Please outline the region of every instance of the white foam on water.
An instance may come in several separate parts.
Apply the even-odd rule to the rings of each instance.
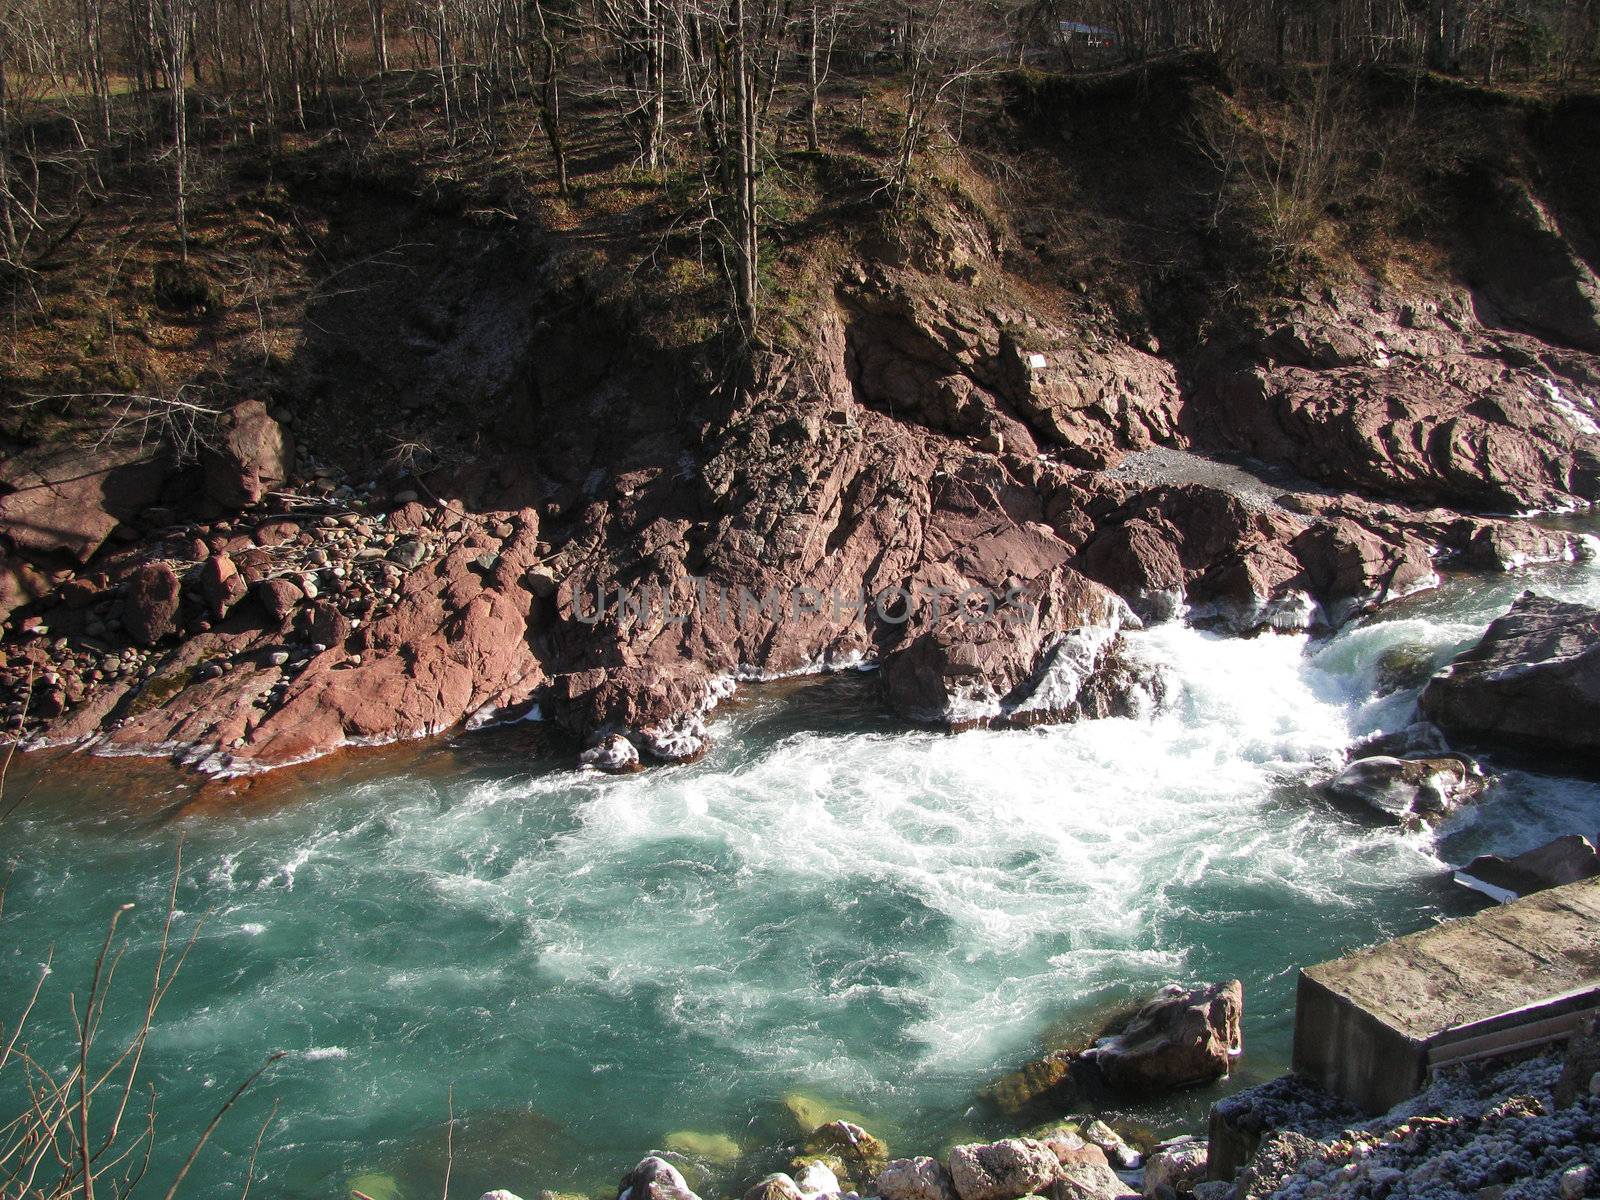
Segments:
[[[1340,884],[1347,869],[1389,882],[1441,869],[1422,843],[1359,827],[1336,830],[1273,799],[1282,782],[1334,768],[1352,735],[1348,688],[1308,662],[1304,635],[1232,640],[1172,625],[1133,635],[1135,652],[1169,666],[1179,693],[1167,711],[1153,718],[955,736],[806,733],[790,735],[736,770],[695,769],[615,779],[550,775],[516,786],[503,780],[476,787],[453,812],[478,816],[513,802],[526,807],[564,795],[573,806],[576,824],[493,878],[447,874],[435,884],[447,899],[513,916],[545,911],[526,925],[546,978],[623,997],[646,985],[671,991],[666,1016],[752,1054],[753,1029],[784,994],[804,985],[812,1015],[868,1001],[904,1010],[918,1070],[943,1071],[979,1066],[1032,1034],[1045,1015],[1078,996],[1186,977],[1194,946],[1162,944],[1170,886],[1242,879],[1319,905],[1352,905]],[[839,953],[833,973],[798,981],[795,970],[751,970],[772,946],[807,943],[807,923]],[[869,930],[854,944],[852,907],[888,904],[912,947],[898,965],[886,951],[884,930]],[[1307,872],[1306,857],[1338,848],[1340,837],[1360,861]],[[762,1057],[803,1054],[819,1040],[801,1031]],[[585,900],[559,894],[579,878],[594,891]],[[849,979],[850,972],[886,973],[902,979]],[[658,882],[641,890],[642,859]],[[615,905],[626,921],[599,919]]]
[[[1570,395],[1555,381],[1546,379],[1541,382],[1551,406],[1576,429],[1583,433],[1600,437],[1600,424],[1595,421],[1596,404],[1581,393],[1575,391]]]
[[[292,1052],[292,1056],[302,1061],[309,1062],[344,1059],[349,1057],[349,1050],[343,1047],[331,1046],[329,1047],[312,1047],[305,1050]]]

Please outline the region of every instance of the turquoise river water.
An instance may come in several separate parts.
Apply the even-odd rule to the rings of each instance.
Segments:
[[[107,1046],[136,1019],[180,840],[179,934],[204,918],[194,950],[163,1005],[145,1066],[160,1095],[156,1176],[166,1177],[231,1088],[274,1049],[288,1052],[228,1117],[191,1174],[185,1195],[238,1196],[255,1133],[276,1103],[256,1169],[257,1196],[348,1196],[352,1183],[378,1200],[440,1195],[447,1112],[454,1111],[452,1195],[474,1196],[487,1187],[607,1194],[626,1167],[682,1129],[729,1136],[752,1156],[722,1175],[724,1187],[769,1165],[761,1153],[786,1135],[779,1098],[800,1090],[860,1113],[899,1153],[937,1152],[952,1139],[999,1131],[973,1104],[980,1086],[1037,1051],[1043,1037],[1090,1030],[1107,1011],[1166,982],[1242,978],[1246,996],[1246,1055],[1230,1083],[1126,1114],[1158,1132],[1194,1127],[1217,1094],[1277,1074],[1286,1063],[1295,968],[1478,907],[1482,901],[1450,883],[1445,866],[1485,849],[1519,851],[1562,832],[1600,830],[1600,785],[1507,767],[1486,801],[1434,834],[1404,834],[1327,806],[1311,789],[1359,735],[1405,723],[1415,690],[1379,695],[1384,663],[1447,660],[1526,586],[1600,604],[1600,571],[1580,564],[1453,581],[1321,643],[1290,635],[1228,640],[1169,625],[1135,635],[1140,653],[1167,664],[1178,684],[1171,707],[1153,718],[947,737],[909,730],[880,714],[871,674],[756,688],[718,714],[716,750],[696,765],[617,779],[577,774],[534,724],[340,760],[218,799],[186,778],[131,761],[25,757],[13,765],[6,799],[25,803],[0,829],[0,868],[11,872],[0,929],[0,1021],[9,1030],[53,945],[55,962],[27,1039],[41,1063],[67,1061],[68,994],[81,995],[112,909],[133,901],[119,931],[129,944],[102,1039]]]

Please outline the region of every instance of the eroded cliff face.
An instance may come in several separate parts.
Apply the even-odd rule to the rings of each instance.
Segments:
[[[1183,618],[1237,632],[1325,627],[1434,582],[1441,561],[1500,569],[1587,552],[1581,540],[1492,514],[1587,505],[1600,497],[1600,325],[1577,215],[1529,193],[1505,216],[1541,253],[1536,260],[1481,254],[1468,274],[1400,285],[1354,271],[1188,329],[1135,332],[1040,279],[1004,236],[952,209],[892,248],[866,237],[846,252],[804,316],[807,337],[714,366],[642,345],[557,269],[559,243],[485,242],[420,264],[412,279],[322,316],[345,333],[307,350],[306,377],[324,390],[361,387],[369,440],[388,406],[475,412],[452,426],[460,445],[368,479],[325,461],[314,431],[286,440],[263,411],[237,412],[228,453],[208,459],[196,495],[152,512],[151,498],[190,476],[148,457],[94,463],[90,473],[10,469],[0,507],[8,540],[6,678],[32,737],[113,752],[170,754],[224,773],[296,763],[351,743],[376,743],[539,710],[591,745],[619,734],[647,760],[680,761],[703,751],[708,711],[741,680],[877,663],[886,702],[908,719],[950,727],[1090,718],[1160,704],[1163,683],[1122,636],[1142,622]]]

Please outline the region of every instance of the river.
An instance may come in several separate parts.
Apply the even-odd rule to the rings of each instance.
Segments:
[[[694,765],[617,778],[577,774],[536,724],[339,759],[217,803],[168,770],[134,762],[25,756],[12,767],[6,798],[24,803],[0,829],[0,862],[12,871],[0,932],[0,1018],[9,1029],[53,944],[54,971],[29,1028],[36,1058],[67,1061],[68,992],[82,993],[113,908],[132,901],[104,1045],[137,1020],[179,844],[178,933],[204,918],[195,947],[162,1007],[145,1066],[159,1093],[157,1174],[168,1173],[230,1090],[274,1049],[289,1052],[229,1115],[190,1176],[185,1195],[238,1196],[257,1129],[277,1104],[257,1162],[256,1195],[346,1197],[352,1185],[379,1200],[440,1195],[447,1113],[454,1112],[452,1194],[471,1197],[488,1187],[611,1195],[621,1172],[683,1130],[726,1136],[750,1157],[703,1182],[712,1190],[765,1168],[787,1131],[781,1097],[800,1091],[857,1113],[899,1153],[937,1153],[952,1140],[1004,1130],[973,1105],[977,1089],[1054,1038],[1090,1030],[1108,1011],[1169,981],[1244,980],[1246,1054],[1232,1081],[1122,1114],[1160,1133],[1195,1127],[1218,1094],[1279,1073],[1287,1061],[1295,968],[1480,906],[1445,870],[1482,850],[1520,851],[1561,833],[1600,831],[1600,785],[1505,767],[1485,800],[1434,833],[1404,833],[1329,806],[1312,790],[1356,737],[1406,722],[1416,686],[1379,693],[1471,642],[1523,587],[1600,604],[1600,570],[1565,564],[1502,577],[1460,577],[1319,643],[1296,635],[1227,640],[1171,624],[1134,635],[1138,654],[1167,666],[1176,685],[1168,708],[1151,718],[947,737],[909,729],[881,713],[870,673],[755,688],[719,711],[712,754]]]

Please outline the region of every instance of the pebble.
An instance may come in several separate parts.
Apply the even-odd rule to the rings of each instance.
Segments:
[[[1586,1195],[1593,1175],[1593,1169],[1587,1165],[1580,1165],[1563,1172],[1559,1181],[1559,1193],[1562,1200],[1579,1200]]]
[[[413,540],[398,543],[389,553],[390,560],[408,569],[417,567],[426,558],[426,551],[420,542]]]
[[[277,666],[282,666],[289,662],[289,654],[284,651],[274,651],[267,656],[267,661],[270,665]]]

